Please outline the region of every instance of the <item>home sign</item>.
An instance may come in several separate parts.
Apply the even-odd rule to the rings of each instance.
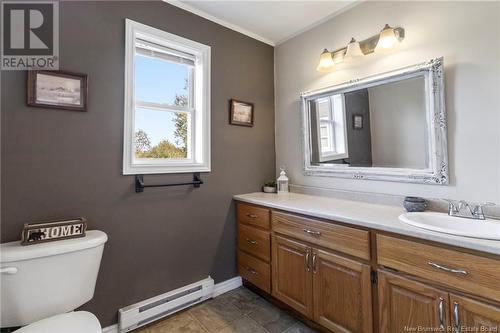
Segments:
[[[84,237],[87,226],[86,219],[82,217],[69,220],[62,220],[42,222],[29,224],[25,224],[22,232],[21,241],[21,245],[30,245],[45,242],[73,238]]]

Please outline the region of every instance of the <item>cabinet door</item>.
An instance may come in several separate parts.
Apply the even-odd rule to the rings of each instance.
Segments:
[[[310,266],[311,249],[304,244],[278,236],[273,236],[272,241],[272,278],[273,284],[272,293],[273,295],[299,312],[311,318],[312,316],[312,274]]]
[[[466,297],[451,294],[450,296],[452,324],[456,332],[500,332],[500,308],[495,306],[486,304]]]
[[[389,333],[397,333],[422,330],[431,331],[442,329],[446,329],[450,322],[448,308],[448,293],[421,283],[390,273],[378,270],[379,313],[380,332]]]
[[[372,312],[371,291],[370,266],[326,251],[314,249],[312,258],[313,280],[314,320],[323,326],[335,332],[356,332],[363,333],[372,332]]]

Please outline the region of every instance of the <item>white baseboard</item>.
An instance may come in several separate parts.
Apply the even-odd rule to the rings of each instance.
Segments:
[[[224,293],[228,292],[241,286],[242,286],[242,278],[239,276],[236,277],[214,285],[213,297],[216,297]]]
[[[237,276],[237,277],[218,283],[214,285],[213,297],[216,297],[239,287],[242,285],[242,280],[240,276]],[[102,329],[102,333],[118,333],[118,324],[114,324],[109,326]]]

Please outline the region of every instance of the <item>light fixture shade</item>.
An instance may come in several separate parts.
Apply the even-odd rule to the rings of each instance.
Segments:
[[[350,60],[364,55],[360,47],[359,41],[358,43],[353,37],[347,46],[345,57],[346,60]]]
[[[378,53],[381,53],[389,51],[396,47],[399,42],[398,38],[397,38],[395,30],[387,24],[386,24],[382,31],[380,32],[379,39],[376,46],[374,51]]]
[[[316,70],[320,72],[329,72],[334,70],[334,62],[332,56],[332,54],[326,49],[324,49],[320,56],[320,60]]]

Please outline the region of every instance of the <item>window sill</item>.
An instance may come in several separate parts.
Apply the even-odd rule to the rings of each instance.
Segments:
[[[184,164],[182,165],[163,166],[153,165],[136,165],[128,166],[124,167],[123,171],[123,175],[149,174],[163,174],[182,173],[205,172],[211,172],[210,165],[194,164]]]

